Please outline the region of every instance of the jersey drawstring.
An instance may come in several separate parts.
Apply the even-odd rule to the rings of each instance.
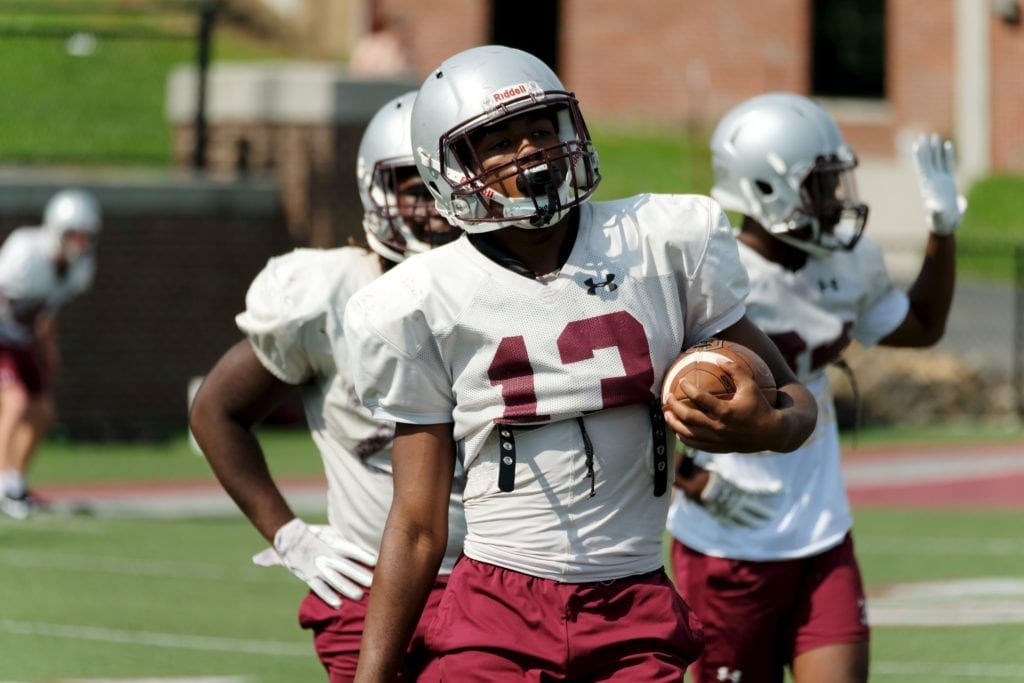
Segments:
[[[852,390],[854,405],[854,421],[852,439],[852,448],[857,448],[857,436],[861,426],[862,414],[862,403],[858,384],[853,370],[844,358],[840,358],[832,363],[837,368],[846,376]]]
[[[577,417],[576,419],[583,440],[586,459],[585,461],[587,470],[587,474],[590,478],[591,484],[589,497],[593,497],[596,492],[596,480],[594,462],[594,451],[592,443],[586,430],[582,417]]]
[[[652,435],[652,457],[654,472],[654,496],[659,497],[665,493],[668,487],[668,451],[666,441],[666,425],[660,404],[656,401],[652,401],[648,404]],[[507,425],[498,425],[499,456],[498,489],[504,492],[509,492],[515,489],[515,470],[517,455],[513,429]],[[593,444],[587,431],[582,417],[576,417],[576,421],[583,441],[585,457],[586,474],[590,479],[590,498],[596,496],[596,473]]]

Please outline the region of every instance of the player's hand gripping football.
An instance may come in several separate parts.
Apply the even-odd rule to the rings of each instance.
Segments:
[[[702,467],[709,472],[708,480],[699,495],[699,501],[711,514],[724,520],[738,525],[752,527],[763,523],[772,517],[776,509],[769,499],[780,491],[783,485],[777,480],[755,484],[740,484],[731,480],[718,471],[713,461]]]
[[[967,207],[967,201],[957,190],[954,175],[955,159],[953,143],[949,140],[944,141],[936,134],[918,136],[912,147],[914,165],[929,227],[932,232],[938,235],[950,235],[956,230]]]
[[[680,384],[693,406],[688,405],[672,396],[665,405],[665,416],[667,424],[688,447],[710,452],[754,452],[771,449],[766,445],[764,434],[772,432],[777,415],[752,377],[732,361],[722,361],[718,363],[729,376],[736,388],[732,398],[719,398],[685,379]]]
[[[374,566],[377,559],[375,554],[364,551],[345,539],[334,529],[325,525],[308,525],[299,518],[295,518],[281,527],[275,534],[273,548],[268,548],[252,557],[253,563],[262,566],[283,565],[293,574],[308,585],[312,591],[333,608],[341,607],[341,596],[356,600],[363,596],[362,588],[371,586],[372,572],[366,568]]]

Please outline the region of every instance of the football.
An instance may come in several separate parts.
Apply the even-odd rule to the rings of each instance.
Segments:
[[[777,390],[773,375],[764,360],[749,348],[734,342],[713,338],[686,350],[675,359],[666,373],[662,386],[662,405],[666,403],[670,394],[689,406],[691,402],[679,386],[680,381],[684,379],[720,398],[730,399],[735,391],[735,386],[730,376],[716,363],[721,359],[733,360],[739,367],[753,377],[769,404],[774,405],[777,395]]]

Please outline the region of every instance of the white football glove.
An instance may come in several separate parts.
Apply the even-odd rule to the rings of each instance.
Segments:
[[[365,567],[375,565],[377,557],[347,541],[335,529],[325,525],[308,525],[298,517],[283,525],[276,533],[273,548],[268,548],[253,556],[253,563],[262,566],[282,565],[310,587],[312,591],[333,608],[341,607],[341,596],[358,601],[363,595],[362,587],[370,587],[373,573]]]
[[[938,235],[950,235],[956,230],[967,207],[966,198],[958,193],[953,173],[955,164],[953,143],[947,139],[944,143],[938,134],[920,135],[915,141],[912,148],[914,165],[929,227],[932,232]]]
[[[775,511],[775,506],[765,499],[778,493],[782,488],[781,482],[774,480],[765,483],[740,485],[730,480],[718,472],[713,462],[700,466],[709,472],[709,478],[700,495],[700,502],[711,514],[724,520],[738,525],[751,527],[759,525],[772,517]]]

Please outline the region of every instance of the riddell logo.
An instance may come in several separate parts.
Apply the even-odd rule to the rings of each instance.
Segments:
[[[519,84],[494,93],[491,95],[494,102],[499,103],[509,99],[527,94],[527,86],[524,84]]]

